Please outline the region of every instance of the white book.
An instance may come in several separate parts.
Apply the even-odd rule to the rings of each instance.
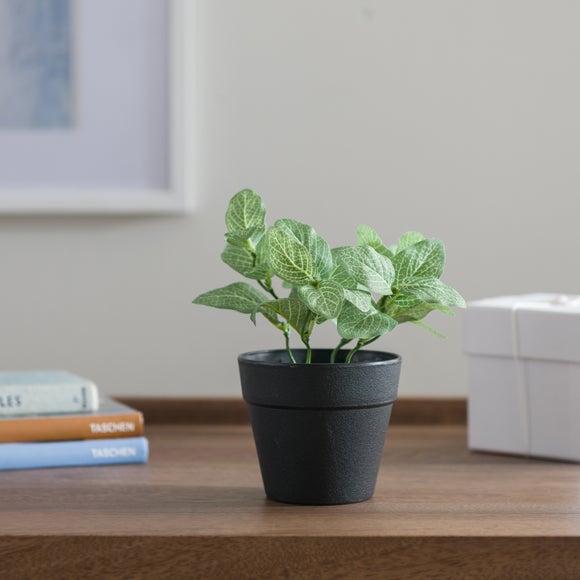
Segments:
[[[98,389],[93,382],[65,371],[0,371],[0,416],[12,416],[34,414],[72,413],[96,411],[99,407]]]

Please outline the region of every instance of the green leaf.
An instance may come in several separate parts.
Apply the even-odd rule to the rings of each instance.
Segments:
[[[344,298],[353,305],[357,308],[363,312],[368,312],[373,309],[372,300],[372,295],[368,292],[361,290],[352,290],[347,288],[343,288]]]
[[[420,321],[413,321],[413,323],[430,332],[438,337],[442,339],[446,339],[446,336],[434,329],[428,325]]]
[[[418,232],[411,231],[402,235],[399,240],[396,251],[398,253],[415,244],[425,239],[425,238],[422,234]]]
[[[259,242],[257,243],[255,252],[256,256],[256,261],[257,265],[261,265],[262,266],[267,267],[267,241],[265,236],[262,236]]]
[[[443,272],[445,261],[445,249],[442,241],[435,238],[430,238],[419,242],[411,246],[396,254],[392,261],[396,272],[395,276],[394,285],[398,290],[401,282],[405,279],[411,277],[420,277],[439,278]]]
[[[324,279],[329,277],[333,268],[333,261],[330,248],[327,242],[319,235],[315,231],[311,226],[291,219],[280,219],[275,222],[274,227],[293,235],[310,253],[316,265],[320,278]]]
[[[346,302],[338,318],[337,327],[340,336],[346,339],[370,339],[384,334],[391,331],[397,326],[397,322],[392,318],[386,314],[373,310],[365,313],[360,310],[350,303]]]
[[[237,272],[243,275],[254,267],[254,261],[252,255],[247,249],[227,243],[221,255],[221,258],[224,263],[229,266]]]
[[[250,251],[243,247],[233,245],[228,243],[222,253],[221,258],[223,262],[242,275],[248,278],[258,280],[262,280],[266,278],[268,272],[266,266],[254,266],[254,259]]]
[[[265,318],[280,330],[284,330],[285,323],[281,322],[275,312],[268,308],[266,308],[262,305],[259,305],[255,311],[250,315],[251,320],[256,326],[256,317],[258,313],[262,314]]]
[[[310,323],[313,317],[313,313],[308,308],[300,299],[283,298],[278,300],[266,302],[262,305],[262,308],[269,309],[276,314],[282,316],[302,337],[308,333]]]
[[[265,302],[269,299],[255,288],[244,282],[236,282],[225,287],[213,290],[200,295],[192,303],[199,304],[222,309],[228,309],[248,314],[252,314],[260,304]]]
[[[455,315],[449,307],[438,304],[418,302],[420,303],[411,308],[407,309],[401,309],[395,313],[388,313],[396,319],[398,323],[411,322],[415,322],[421,320],[430,313],[435,310],[451,315]]]
[[[440,304],[444,306],[465,308],[466,304],[464,299],[456,290],[440,281],[436,278],[422,277],[411,277],[403,280],[400,285],[400,291],[420,299],[425,302]]]
[[[264,225],[266,211],[261,198],[251,190],[245,189],[233,196],[229,203],[225,219],[228,232],[244,232],[254,227],[259,227]]]
[[[250,279],[257,280],[265,280],[268,276],[269,272],[266,266],[257,266],[249,270],[244,273],[244,276]]]
[[[422,319],[435,309],[447,314],[454,315],[453,311],[449,307],[433,303],[427,303],[415,296],[399,294],[387,300],[381,310],[383,312],[395,318],[399,324],[405,322],[410,322]]]
[[[380,237],[374,229],[367,225],[362,224],[357,228],[357,239],[360,246],[368,245],[374,249],[380,254],[389,258],[392,258],[394,254],[384,245]]]
[[[344,267],[349,276],[354,279],[357,283],[370,290],[385,295],[391,294],[391,287],[395,274],[391,261],[386,257],[381,255],[375,250],[368,246],[351,247],[337,248],[336,255],[337,259]]]
[[[332,250],[333,261],[335,265],[330,277],[330,279],[340,284],[344,288],[355,290],[359,287],[357,283],[350,275],[347,271],[344,265],[340,263],[339,258],[340,251],[344,248],[336,248]]]
[[[395,315],[393,313],[412,308],[421,304],[422,302],[421,300],[413,296],[399,294],[395,297],[393,297],[386,302],[384,308],[381,310],[393,316]]]
[[[300,297],[313,312],[327,319],[334,319],[339,315],[344,301],[344,294],[342,286],[333,280],[324,280],[319,283],[318,287],[308,286],[302,286],[297,290]]]
[[[255,266],[245,274],[248,278],[260,280],[270,279],[270,271],[267,263],[266,244],[265,236],[262,236],[259,242],[257,243],[255,253]]]
[[[248,242],[253,249],[263,236],[265,231],[265,227],[262,223],[262,225],[250,227],[244,230],[238,230],[233,232],[229,232],[225,234],[226,241],[233,245],[244,247],[247,247]]]
[[[318,280],[318,271],[316,265],[312,256],[306,247],[302,244],[290,233],[272,226],[266,233],[267,247],[267,261],[273,273],[286,282],[297,285],[304,285]]]

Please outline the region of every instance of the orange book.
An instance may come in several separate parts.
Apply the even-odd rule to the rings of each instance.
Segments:
[[[15,442],[46,441],[55,441],[128,437],[137,437],[143,435],[144,427],[142,413],[126,405],[105,397],[101,397],[99,410],[91,412],[72,414],[30,415],[22,416],[0,417],[0,443]]]

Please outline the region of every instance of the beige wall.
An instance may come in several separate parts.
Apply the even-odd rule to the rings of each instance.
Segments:
[[[229,197],[243,187],[252,187],[264,196],[271,218],[291,217],[312,223],[333,245],[353,242],[356,225],[369,222],[389,241],[410,228],[445,239],[449,253],[445,280],[459,288],[467,298],[531,291],[579,292],[578,223],[580,172],[580,34],[580,4],[572,1],[474,1],[297,0],[292,2],[201,0],[198,27],[198,101],[198,157],[190,160],[197,170],[197,212],[187,218],[0,218],[1,310],[0,354],[4,368],[63,367],[92,377],[111,394],[231,395],[239,392],[235,356],[243,350],[282,346],[281,336],[262,322],[256,330],[243,316],[190,305],[194,295],[236,279],[218,260],[222,245],[223,215]],[[377,344],[405,356],[401,394],[455,395],[466,392],[466,368],[460,347],[460,321],[435,314],[427,320],[449,336],[444,342],[413,326],[400,328]],[[335,346],[334,328],[320,329],[317,345]]]

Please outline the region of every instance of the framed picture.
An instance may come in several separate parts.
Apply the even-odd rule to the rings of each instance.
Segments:
[[[193,0],[36,0],[0,0],[0,214],[78,214],[91,213],[114,214],[180,213],[192,208],[194,72],[195,4]]]

